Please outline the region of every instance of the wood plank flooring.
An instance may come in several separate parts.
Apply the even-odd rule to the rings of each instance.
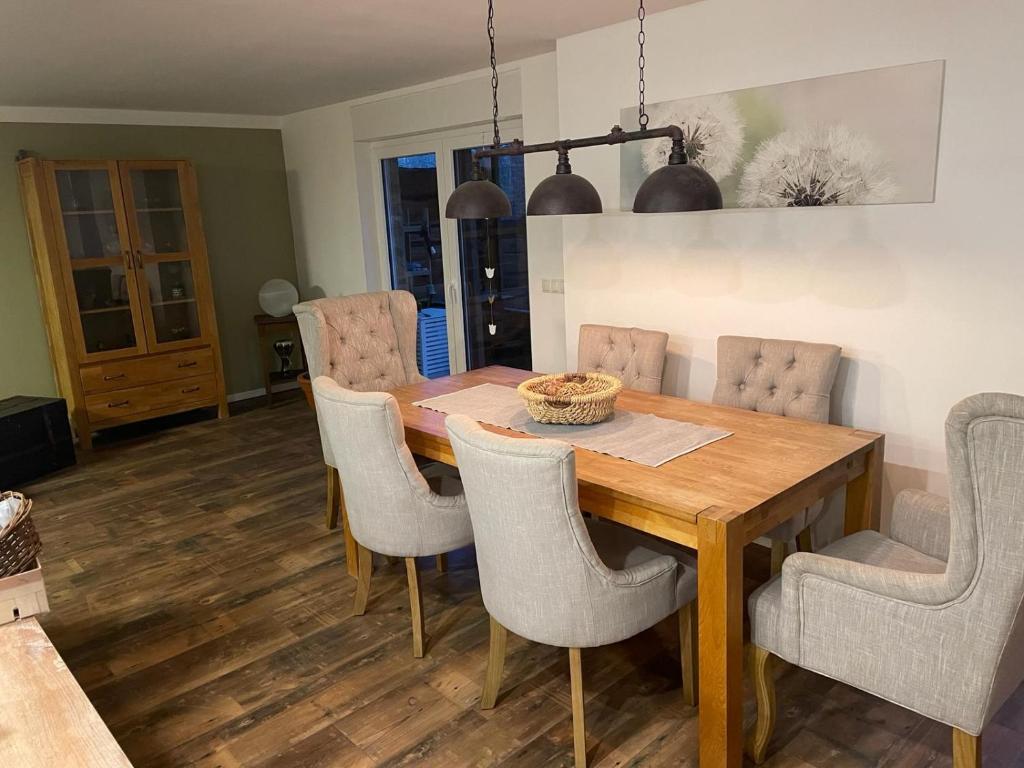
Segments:
[[[245,412],[225,421],[204,421],[146,434],[138,429],[81,457],[79,466],[28,487],[44,546],[42,557],[52,612],[41,622],[135,766],[222,768],[272,766],[279,768],[410,766],[570,766],[573,759],[567,653],[510,637],[503,684],[495,710],[478,708],[487,657],[488,621],[480,599],[472,552],[452,556],[448,574],[438,574],[427,559],[420,565],[428,648],[424,660],[412,659],[405,569],[401,562],[376,566],[366,616],[351,616],[354,581],[345,574],[343,537],[323,529],[324,474],[315,419],[301,401]],[[696,766],[697,712],[682,705],[674,618],[625,644],[583,652],[589,757],[592,766]],[[951,765],[950,729],[814,674],[786,668],[778,684],[780,718],[767,765],[786,768],[938,767]],[[985,735],[986,768],[1024,765],[1024,691],[1018,691]]]

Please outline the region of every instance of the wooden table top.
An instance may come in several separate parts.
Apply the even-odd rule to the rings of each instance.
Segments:
[[[36,620],[32,618],[0,625],[0,765],[21,768],[97,768],[131,768],[131,764],[97,713]]]
[[[616,408],[641,413],[653,413],[661,417],[730,430],[733,435],[654,468],[611,456],[576,448],[577,472],[581,487],[591,483],[656,511],[693,523],[700,514],[713,508],[747,513],[768,507],[781,494],[787,493],[842,461],[862,457],[883,436],[872,432],[690,401],[678,397],[623,390],[618,397]],[[403,387],[391,391],[398,401],[407,432],[421,433],[448,442],[444,424],[445,414],[411,405],[416,401],[485,383],[514,387],[535,373],[499,366],[490,367]],[[489,430],[521,437],[529,436],[485,424]]]

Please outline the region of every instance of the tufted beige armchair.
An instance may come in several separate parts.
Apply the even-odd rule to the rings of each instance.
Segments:
[[[904,491],[895,499],[889,536],[867,530],[840,539],[816,554],[798,553],[787,559],[780,575],[753,593],[749,600],[751,631],[750,667],[758,704],[758,719],[747,745],[754,762],[762,762],[773,731],[775,712],[773,666],[776,657],[860,689],[953,727],[953,768],[980,767],[982,731],[1024,679],[1024,396],[989,393],[968,397],[950,410],[945,427],[950,495],[948,499],[919,491]]]
[[[620,379],[626,388],[660,394],[662,382],[668,338],[667,333],[636,328],[625,328],[601,325],[584,324],[580,326],[578,349],[578,372],[605,372]]]
[[[718,339],[717,381],[713,395],[713,403],[743,409],[820,422],[829,421],[830,399],[840,360],[841,348],[835,345],[739,336],[723,336]],[[772,571],[778,573],[786,555],[789,541],[796,539],[801,550],[809,551],[811,547],[810,527],[820,515],[825,503],[820,501],[766,534],[772,541]]]
[[[425,380],[418,370],[416,360],[417,308],[414,297],[406,291],[385,291],[308,301],[294,306],[312,380],[320,376],[328,376],[344,388],[358,392],[387,391],[406,384]],[[340,483],[332,450],[321,421],[320,431],[327,476],[328,493],[327,524],[329,528],[337,528],[339,512],[343,507]]]

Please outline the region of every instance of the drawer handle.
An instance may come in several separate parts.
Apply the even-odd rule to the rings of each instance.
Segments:
[[[114,375],[104,375],[103,378],[104,381],[109,381],[126,378],[126,374],[124,372]]]
[[[130,404],[130,400],[120,400],[122,401],[110,402],[107,405],[108,408],[117,408],[126,407]]]
[[[195,361],[182,361],[177,363],[177,368],[186,368],[195,367],[198,363]]]
[[[181,391],[182,394],[196,392],[200,390],[200,386],[193,386],[191,387],[183,388]]]

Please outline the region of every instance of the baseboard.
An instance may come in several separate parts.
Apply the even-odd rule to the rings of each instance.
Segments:
[[[256,389],[229,394],[226,397],[227,402],[231,403],[258,397],[264,397],[266,394],[266,389],[262,387]],[[299,383],[292,381],[280,385],[275,387],[274,392],[277,393],[292,390],[299,388]]]
[[[229,403],[240,401],[262,396],[265,396],[266,392],[265,387],[237,393],[227,394],[226,399]]]

